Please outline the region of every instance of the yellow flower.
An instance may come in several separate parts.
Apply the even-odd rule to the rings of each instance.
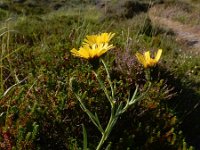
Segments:
[[[162,49],[159,49],[157,52],[156,56],[154,57],[156,58],[151,58],[150,55],[150,51],[145,52],[144,55],[141,54],[137,52],[136,55],[136,56],[138,60],[144,67],[144,68],[151,67],[157,64],[160,58],[162,53]]]
[[[106,44],[100,44],[86,45],[86,44],[80,47],[79,50],[78,50],[74,48],[71,51],[71,52],[74,56],[81,57],[87,59],[91,59],[100,57],[102,55],[109,50],[115,47],[111,44],[112,45],[108,45],[108,43],[104,43]]]
[[[116,33],[110,33],[112,32],[108,33],[102,33],[98,35],[89,35],[85,37],[87,38],[85,38],[83,43],[84,45],[87,44],[91,45],[96,44],[108,43],[113,37],[115,34]]]

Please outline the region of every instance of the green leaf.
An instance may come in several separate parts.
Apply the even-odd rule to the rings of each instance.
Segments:
[[[112,142],[108,142],[110,143],[108,144],[105,150],[110,150],[111,148],[111,146]]]
[[[97,113],[95,111],[95,115],[96,121],[98,125],[98,129],[99,129],[101,133],[104,133],[104,131],[100,123]]]
[[[31,138],[31,132],[29,132],[26,134],[25,141],[28,142]]]
[[[34,121],[33,126],[32,139],[33,141],[38,133],[39,127],[40,126],[35,123],[37,122],[35,122]]]
[[[84,124],[82,124],[83,132],[83,150],[87,150],[88,149],[87,146],[87,134],[86,130],[84,126]]]

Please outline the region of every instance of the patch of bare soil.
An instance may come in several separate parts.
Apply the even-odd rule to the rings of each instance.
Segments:
[[[150,18],[152,22],[153,23],[162,27],[163,28],[169,29],[173,31],[176,35],[178,43],[179,42],[185,46],[189,49],[194,53],[196,54],[200,54],[200,26],[193,26],[185,24],[179,23],[181,22],[175,21],[173,20],[168,17],[159,16],[159,14],[158,7],[154,6],[155,7],[150,8],[148,13]]]

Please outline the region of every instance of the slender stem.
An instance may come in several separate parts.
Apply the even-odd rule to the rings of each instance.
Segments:
[[[107,74],[107,79],[109,83],[111,92],[111,96],[110,97],[110,93],[103,82],[102,81],[98,76],[96,72],[94,70],[93,72],[100,86],[104,92],[106,96],[106,97],[110,103],[111,107],[110,106],[111,112],[110,117],[105,129],[105,131],[102,127],[98,118],[97,114],[93,115],[87,108],[78,94],[75,93],[75,95],[79,102],[82,109],[89,117],[92,122],[98,129],[101,133],[102,135],[100,140],[96,148],[96,150],[100,150],[105,142],[109,136],[119,117],[119,115],[123,114],[127,109],[137,101],[143,97],[148,91],[150,87],[151,83],[149,86],[146,92],[136,98],[137,93],[138,89],[138,86],[136,86],[136,89],[131,98],[129,96],[124,107],[123,104],[123,102],[117,103],[115,103],[115,88],[110,78],[110,74],[109,73],[108,68],[103,60],[101,60],[103,64]],[[87,146],[86,136],[86,132],[84,129],[84,136],[85,134],[84,142],[85,146],[84,144],[85,149]],[[71,78],[70,81],[70,86],[72,90],[72,82],[73,78]]]
[[[107,74],[107,78],[111,89],[112,97],[114,100],[114,90],[113,85],[111,81],[110,75],[108,70],[108,66],[107,68],[106,64],[102,58],[101,60],[103,64]]]
[[[1,67],[0,72],[0,79],[1,87],[1,91],[0,92],[3,92],[4,88],[3,79],[3,58],[2,60],[3,56],[4,52],[3,54],[4,50],[3,44],[2,43],[1,53],[0,58],[1,56],[0,61],[0,69]]]
[[[111,115],[108,123],[106,127],[105,132],[102,133],[102,136],[100,141],[96,149],[96,150],[100,150],[102,146],[107,139],[112,129],[112,128],[115,124],[118,118],[119,117],[115,115],[115,109],[111,109]]]
[[[87,109],[85,105],[82,101],[80,97],[75,93],[74,93],[76,97],[80,103],[80,105],[82,109],[89,117],[92,122],[98,129],[101,133],[104,132],[102,127],[98,119],[98,116],[97,115],[95,116]]]
[[[114,104],[114,100],[113,102],[112,97],[109,96],[108,91],[105,86],[102,82],[98,76],[95,71],[93,71],[99,83],[99,84],[104,92],[107,98],[111,105],[112,108]]]
[[[129,98],[127,99],[126,104],[122,110],[118,112],[120,113],[118,114],[121,114],[125,112],[129,107],[129,106],[133,104],[137,99],[135,98],[138,90],[138,86],[137,85],[133,95],[129,101]]]
[[[101,132],[102,134],[101,140],[100,141],[96,149],[96,150],[100,150],[102,146],[107,139],[112,129],[112,128],[115,124],[118,118],[118,116],[116,116],[115,111],[114,95],[114,89],[112,83],[110,79],[110,75],[107,67],[104,61],[101,58],[101,60],[103,64],[107,74],[107,78],[111,89],[111,98],[108,94],[108,92],[106,88],[102,83],[100,79],[98,77],[96,73],[95,72],[96,77],[100,84],[107,98],[110,103],[111,107],[111,113],[109,121],[104,132]]]

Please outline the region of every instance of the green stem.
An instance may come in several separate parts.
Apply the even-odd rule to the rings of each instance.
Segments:
[[[129,96],[124,107],[123,105],[125,104],[122,102],[119,103],[119,104],[115,102],[115,88],[112,81],[111,80],[109,72],[105,62],[102,60],[101,60],[103,64],[107,74],[107,80],[108,80],[111,92],[109,92],[105,85],[102,81],[98,76],[98,75],[94,70],[93,72],[100,86],[104,92],[106,96],[106,97],[110,103],[111,107],[111,112],[109,120],[105,129],[105,131],[102,127],[98,118],[97,114],[93,115],[86,107],[79,95],[75,93],[75,95],[79,102],[82,109],[89,117],[92,122],[98,129],[101,133],[102,135],[100,140],[96,148],[96,150],[100,150],[105,142],[109,136],[119,117],[119,115],[121,115],[132,105],[137,101],[141,99],[148,91],[150,87],[151,83],[149,86],[146,92],[136,98],[137,93],[138,89],[138,87],[137,85],[134,93],[131,98]],[[86,133],[85,129],[84,131],[85,139],[84,144],[85,142],[84,147],[87,148]],[[72,90],[72,82],[73,78],[71,78],[70,81],[70,86]],[[148,74],[150,73],[146,73],[148,79]]]
[[[114,90],[113,85],[111,81],[110,75],[108,70],[108,66],[107,68],[106,64],[102,58],[101,60],[103,64],[107,74],[107,78],[111,89],[112,97],[114,100]]]
[[[113,127],[117,121],[118,117],[118,115],[116,115],[114,109],[115,111],[114,107],[112,110],[111,108],[111,115],[108,123],[106,127],[105,132],[102,133],[102,136],[100,141],[96,149],[96,150],[100,150],[102,146],[107,139]]]
[[[97,115],[95,116],[87,109],[85,105],[82,101],[80,97],[75,93],[76,98],[77,98],[80,103],[80,105],[82,109],[89,117],[93,124],[97,127],[100,132],[103,132],[103,128],[102,128]]]
[[[113,98],[109,96],[109,93],[105,86],[100,79],[95,71],[92,72],[95,74],[95,75],[99,83],[99,84],[104,92],[107,98],[111,105],[112,108],[114,104],[114,101],[111,99]]]
[[[151,73],[150,68],[146,68],[148,69],[145,69],[145,77],[147,81],[151,81],[151,78],[150,71]]]

